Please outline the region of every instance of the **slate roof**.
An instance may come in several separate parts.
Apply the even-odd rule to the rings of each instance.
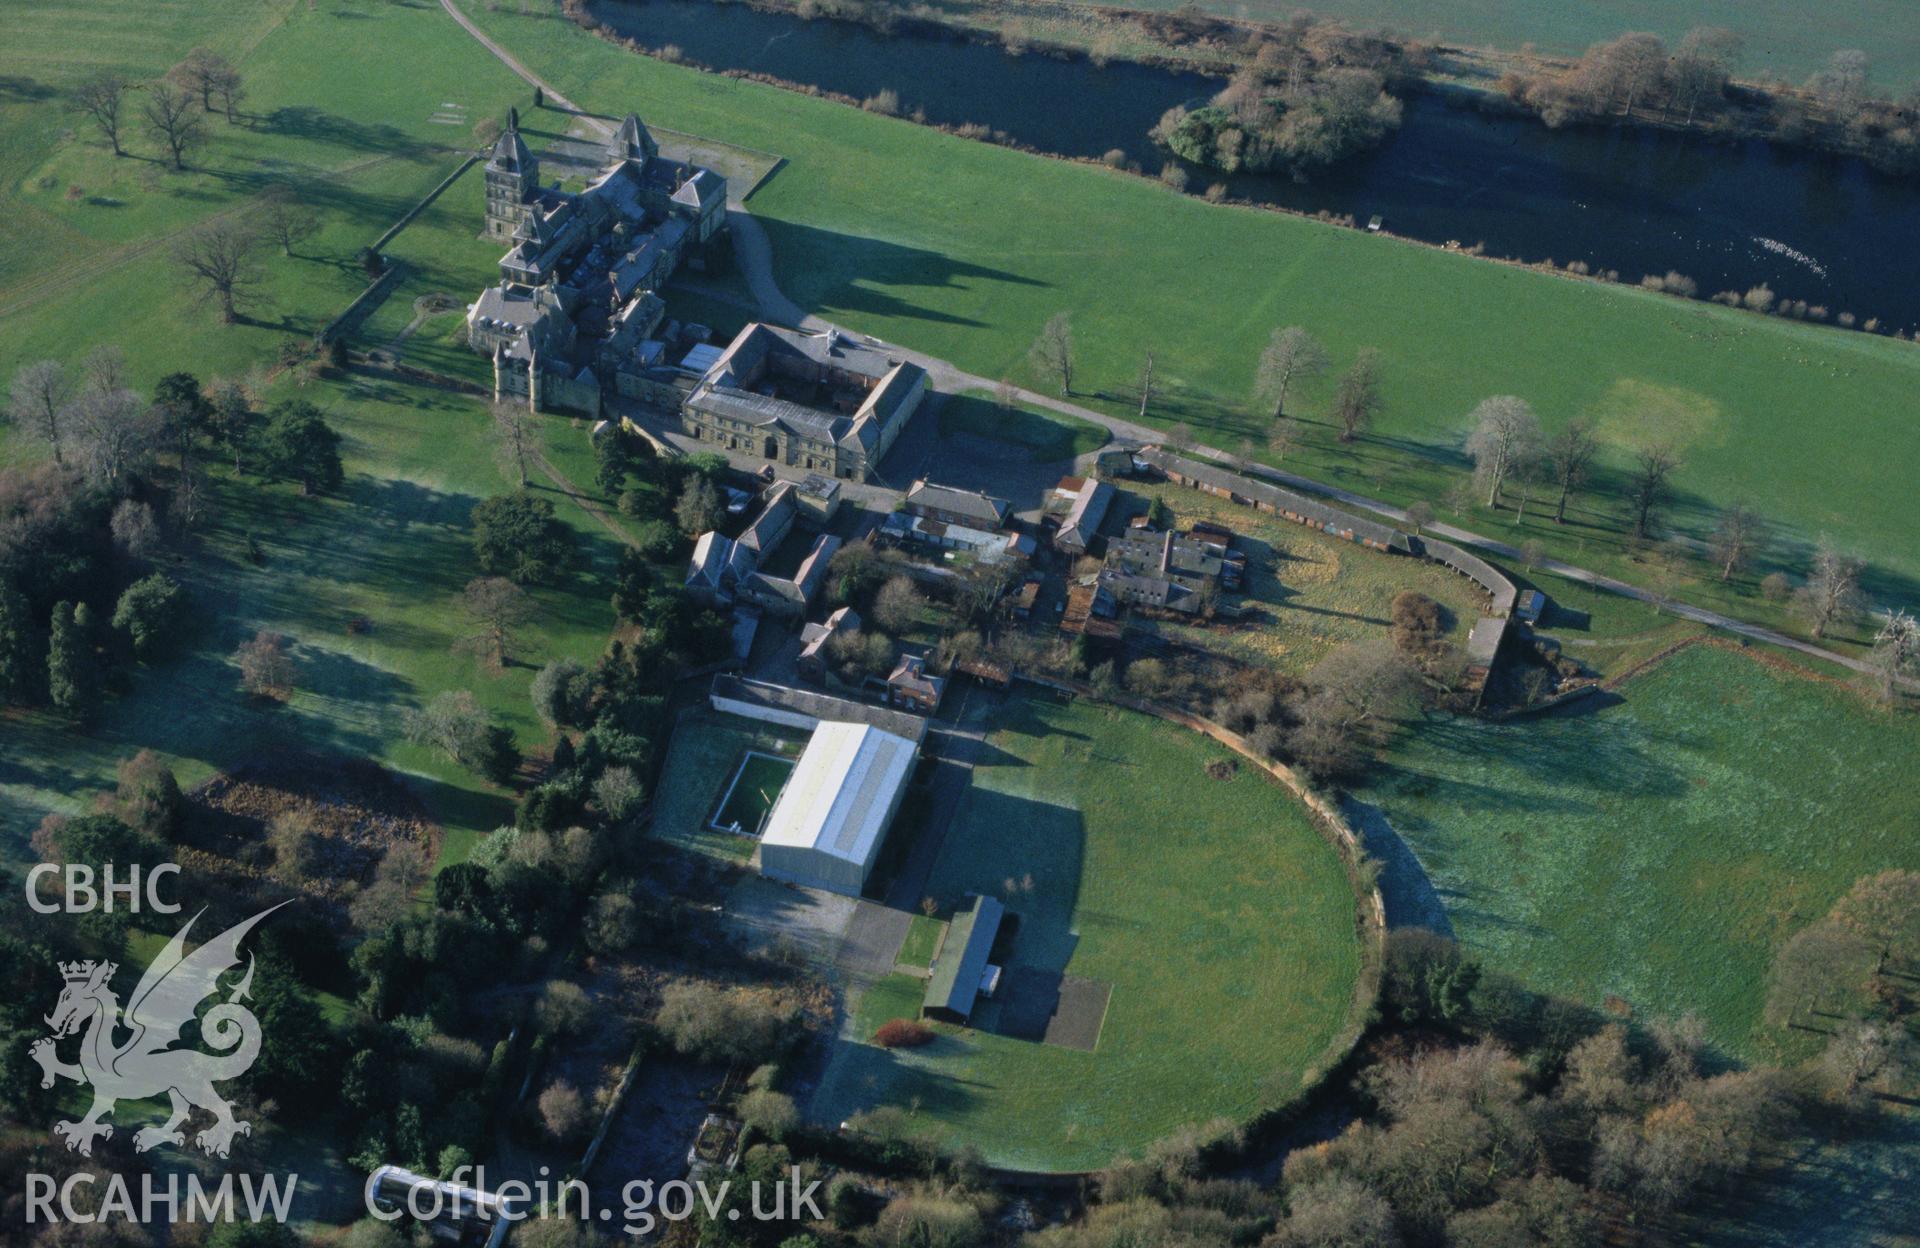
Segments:
[[[905,496],[905,506],[917,514],[929,510],[960,516],[974,521],[978,527],[997,529],[1005,524],[1012,508],[1008,501],[981,492],[937,484],[923,478],[912,483]]]
[[[1412,553],[1407,535],[1390,525],[1362,517],[1267,482],[1234,473],[1228,469],[1178,456],[1156,447],[1139,453],[1138,459],[1166,473],[1253,501],[1276,511],[1298,516],[1338,535],[1375,543],[1386,548]]]
[[[1113,487],[1104,482],[1089,479],[1084,481],[1074,502],[1056,535],[1056,542],[1072,549],[1085,550],[1096,535],[1115,494]]]

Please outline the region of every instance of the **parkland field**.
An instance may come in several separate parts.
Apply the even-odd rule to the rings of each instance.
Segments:
[[[1144,351],[1154,349],[1165,392],[1149,419],[1185,422],[1212,445],[1265,444],[1265,422],[1250,399],[1255,359],[1274,325],[1301,323],[1327,342],[1338,370],[1363,345],[1382,349],[1384,407],[1370,436],[1342,445],[1326,422],[1331,379],[1309,386],[1295,404],[1307,430],[1288,467],[1401,501],[1442,501],[1464,476],[1467,412],[1490,393],[1526,396],[1552,428],[1579,414],[1594,418],[1613,449],[1570,525],[1514,529],[1504,513],[1442,511],[1496,536],[1542,539],[1555,553],[1634,581],[1646,577],[1623,538],[1614,491],[1633,447],[1672,441],[1684,459],[1668,521],[1681,535],[1704,535],[1718,508],[1742,498],[1777,521],[1781,538],[1760,569],[1802,571],[1810,542],[1825,533],[1871,563],[1867,586],[1879,602],[1920,602],[1920,562],[1901,503],[1903,466],[1920,454],[1920,352],[1904,343],[1487,263],[1272,213],[1206,204],[1124,175],[1008,151],[831,103],[638,57],[554,18],[473,5],[473,20],[583,105],[787,156],[750,205],[771,236],[776,274],[789,297],[830,319],[949,358],[976,374],[1047,384],[1033,374],[1026,350],[1049,315],[1066,310],[1075,319],[1080,399],[1124,416]],[[352,258],[473,146],[472,125],[528,101],[526,87],[438,9],[348,2],[322,9],[262,0],[217,30],[187,5],[93,5],[83,20],[98,38],[76,39],[62,5],[24,5],[0,67],[17,86],[0,101],[6,165],[0,197],[18,222],[0,261],[0,374],[115,325],[140,382],[159,376],[177,348],[210,374],[239,374],[322,325],[364,283]],[[247,125],[212,124],[213,142],[184,175],[144,157],[113,161],[61,96],[98,63],[152,75],[201,40],[234,57],[248,76]],[[151,238],[245,204],[273,181],[291,181],[325,211],[312,258],[271,257],[257,307],[241,326],[220,327]],[[471,237],[407,232],[391,250],[418,268],[370,323],[367,340],[398,338],[428,293],[471,298],[465,266],[493,260]],[[1704,576],[1683,587],[1687,597],[1777,625],[1785,621],[1745,583],[1726,589]],[[455,317],[429,315],[403,349],[474,367],[446,346]],[[1847,412],[1848,437],[1835,437],[1810,411]],[[530,110],[528,128],[557,134],[565,117]]]
[[[283,343],[303,344],[367,285],[358,254],[464,160],[478,118],[503,115],[519,83],[489,57],[446,57],[444,33],[425,23],[386,23],[393,5],[339,3],[320,11],[290,0],[213,10],[190,3],[13,6],[0,95],[0,197],[13,224],[0,247],[0,372],[49,356],[74,367],[94,345],[119,346],[136,389],[175,369],[245,381],[262,407],[292,396],[314,402],[341,434],[346,484],[331,497],[302,497],[292,484],[266,485],[208,464],[209,503],[198,555],[175,569],[201,610],[187,656],[139,673],[87,735],[42,712],[10,715],[0,783],[0,860],[19,862],[42,813],[80,809],[128,754],[151,747],[174,765],[183,784],[285,749],[367,755],[408,774],[443,831],[442,862],[459,860],[478,836],[512,819],[510,796],[402,736],[401,713],[448,689],[466,689],[529,749],[547,736],[526,694],[537,667],[563,655],[591,663],[605,645],[616,540],[572,497],[536,479],[578,541],[579,569],[558,587],[532,591],[536,608],[503,669],[493,670],[462,644],[472,630],[459,604],[461,588],[476,572],[469,546],[471,508],[509,486],[492,458],[483,403],[369,370],[321,379],[277,363]],[[64,103],[63,92],[98,67],[153,77],[201,43],[238,62],[249,87],[237,125],[209,116],[207,144],[181,173],[162,167],[136,125],[117,161]],[[177,234],[217,214],[250,212],[274,183],[293,185],[321,227],[290,256],[263,254],[253,295],[232,327],[195,299],[169,254]],[[398,298],[411,322],[415,294],[440,289],[469,297],[493,272],[499,248],[476,239],[484,202],[478,173],[470,170],[385,249],[405,270]],[[281,705],[244,696],[229,655],[260,628],[285,634],[298,675],[291,700]],[[47,452],[21,430],[0,426],[0,462],[32,462]],[[554,449],[585,437],[562,417],[543,430]],[[414,351],[446,331],[445,319],[409,339]]]
[[[900,971],[864,995],[810,1109],[810,1117],[829,1124],[884,1104],[909,1113],[913,1129],[981,1148],[994,1164],[1046,1170],[1095,1168],[1186,1125],[1224,1116],[1238,1121],[1294,1097],[1345,1032],[1360,971],[1353,893],[1339,859],[1286,791],[1244,767],[1216,779],[1207,768],[1233,756],[1195,734],[1126,711],[1036,697],[1010,699],[996,715],[980,765],[946,836],[928,888],[945,915],[975,892],[998,896],[1017,917],[995,1003],[976,1012],[972,1029],[935,1025],[938,1037],[925,1048],[887,1050],[866,1042],[884,1021],[917,1017],[925,981]],[[1054,1000],[1073,1021],[1064,1037],[1045,1027]],[[932,952],[923,933],[900,960]]]
[[[1920,818],[1906,773],[1920,752],[1920,722],[1871,707],[1853,690],[1717,645],[1688,648],[1625,683],[1611,706],[1594,699],[1557,714],[1504,724],[1447,717],[1417,727],[1362,798],[1377,805],[1424,864],[1460,941],[1537,990],[1563,993],[1599,1006],[1616,997],[1642,1019],[1699,1012],[1715,1041],[1738,1058],[1777,1059],[1801,1054],[1761,1023],[1768,969],[1783,940],[1818,917],[1860,876],[1894,868],[1920,869]]]
[[[1076,399],[1126,417],[1144,353],[1153,349],[1165,391],[1149,420],[1189,423],[1203,443],[1265,447],[1268,421],[1250,400],[1257,357],[1274,326],[1302,324],[1328,344],[1337,373],[1363,345],[1381,349],[1384,407],[1370,435],[1343,445],[1330,427],[1331,374],[1299,396],[1307,438],[1286,464],[1308,475],[1401,500],[1441,502],[1469,471],[1462,447],[1473,405],[1493,393],[1527,397],[1550,428],[1588,415],[1613,449],[1571,525],[1526,530],[1566,557],[1636,580],[1613,493],[1634,448],[1670,441],[1684,459],[1668,521],[1682,535],[1705,535],[1718,509],[1742,498],[1779,522],[1775,559],[1799,573],[1810,543],[1824,532],[1874,565],[1868,587],[1880,601],[1920,602],[1920,562],[1902,500],[1904,466],[1920,453],[1920,350],[1902,342],[1500,265],[1265,211],[1213,205],[1119,173],[1014,152],[775,88],[705,74],[624,51],[565,22],[474,5],[472,19],[579,103],[602,113],[636,109],[676,127],[786,154],[788,161],[753,197],[785,294],[824,317],[952,360],[978,375],[1054,385],[1033,373],[1027,350],[1050,315],[1069,312],[1077,341]],[[1498,536],[1509,513],[1453,513]],[[1805,416],[1812,411],[1847,412],[1847,437]],[[1764,618],[1770,609],[1744,591],[1737,609]],[[1714,602],[1719,588],[1701,582],[1688,590]]]
[[[1830,53],[1841,48],[1864,48],[1872,58],[1882,82],[1897,89],[1920,75],[1920,31],[1905,0],[1828,0],[1818,6],[1818,21],[1809,21],[1809,6],[1796,0],[1592,0],[1577,4],[1545,4],[1532,0],[1317,0],[1306,7],[1317,15],[1345,19],[1357,26],[1499,48],[1516,48],[1529,42],[1548,52],[1574,53],[1628,31],[1652,31],[1672,43],[1698,25],[1723,26],[1741,35],[1746,41],[1743,76],[1770,75],[1797,82],[1821,67]],[[1210,13],[1265,22],[1283,22],[1301,7],[1288,0],[1197,0],[1197,7]],[[1126,0],[1118,6],[1087,5],[1164,11],[1183,7],[1187,0]]]

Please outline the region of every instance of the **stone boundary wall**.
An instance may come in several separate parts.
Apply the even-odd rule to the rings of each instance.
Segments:
[[[445,178],[431,190],[371,244],[372,251],[379,252],[408,226],[446,190],[483,157],[480,153],[471,153]]]
[[[338,314],[321,329],[316,337],[318,342],[325,344],[344,334],[351,334],[378,303],[384,300],[405,274],[406,266],[399,262],[389,263],[385,270],[366,287]]]

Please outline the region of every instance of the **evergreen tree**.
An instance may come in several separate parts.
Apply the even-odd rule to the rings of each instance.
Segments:
[[[30,605],[25,598],[10,586],[0,584],[0,703],[28,701],[38,685],[36,669],[38,656]]]
[[[343,478],[343,466],[339,452],[340,436],[326,422],[318,408],[305,400],[293,399],[276,404],[270,411],[259,437],[257,450],[261,471],[271,479],[292,479],[300,482],[303,495],[337,489]]]
[[[54,607],[48,655],[48,693],[54,707],[83,722],[92,715],[98,704],[99,679],[89,624],[91,613],[83,602],[78,608],[64,600]]]

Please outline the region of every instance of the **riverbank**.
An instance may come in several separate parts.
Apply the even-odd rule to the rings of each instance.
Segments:
[[[1891,176],[1920,179],[1920,149],[1890,146],[1882,119],[1920,120],[1891,109],[1870,124],[1848,125],[1815,92],[1771,79],[1734,78],[1717,108],[1679,117],[1649,109],[1572,116],[1529,100],[1528,88],[1551,87],[1574,76],[1578,58],[1523,48],[1500,48],[1413,37],[1359,23],[1350,28],[1386,42],[1413,72],[1400,78],[1395,90],[1468,94],[1476,105],[1552,128],[1645,129],[1728,143],[1761,140],[1788,150],[1869,159]],[[1103,67],[1122,62],[1223,79],[1253,63],[1261,48],[1278,39],[1293,40],[1305,29],[1298,18],[1264,21],[1185,8],[1169,12],[1042,0],[925,0],[900,7],[866,0],[703,0],[713,4],[733,4],[803,20],[854,23],[889,37],[960,38],[992,46],[1010,55],[1082,59]],[[1324,32],[1342,28],[1339,18],[1318,16],[1312,19]],[[587,13],[588,0],[566,0],[569,13]]]
[[[1165,111],[1205,101],[1219,89],[1220,79],[1126,61],[1099,68],[1083,57],[1008,56],[995,44],[939,33],[881,32],[851,21],[802,21],[782,7],[706,0],[566,5],[575,23],[629,51],[909,120],[961,137],[1150,176],[1211,201],[1284,211],[1348,226],[1379,220],[1380,233],[1579,279],[1643,285],[1653,291],[1903,337],[1920,327],[1920,291],[1897,279],[1897,269],[1868,258],[1895,252],[1920,233],[1920,192],[1889,184],[1858,163],[1783,156],[1762,144],[1707,145],[1695,137],[1637,129],[1552,131],[1493,104],[1493,96],[1456,89],[1415,91],[1403,108],[1401,126],[1380,145],[1307,179],[1263,174],[1224,174],[1174,159],[1148,136]],[[1796,207],[1809,199],[1825,205],[1815,218]]]
[[[1719,509],[1740,498],[1775,517],[1779,539],[1749,575],[1730,584],[1689,572],[1672,593],[1740,615],[1785,621],[1782,609],[1760,598],[1754,578],[1776,570],[1801,576],[1812,540],[1824,531],[1871,563],[1868,592],[1887,605],[1920,601],[1902,466],[1920,454],[1920,355],[1906,344],[1667,299],[1624,286],[1557,280],[1274,213],[1221,208],[1082,164],[1038,159],[846,107],[642,58],[548,17],[476,8],[470,16],[586,106],[614,116],[631,109],[676,128],[782,153],[788,163],[753,195],[753,215],[769,235],[785,294],[821,318],[950,360],[971,374],[1044,386],[1026,352],[1047,318],[1065,311],[1075,326],[1080,401],[1120,417],[1138,413],[1130,391],[1145,349],[1155,350],[1164,387],[1146,423],[1187,424],[1203,444],[1266,446],[1269,414],[1249,401],[1256,361],[1275,325],[1307,325],[1342,369],[1364,345],[1381,348],[1383,408],[1367,436],[1342,444],[1329,421],[1332,381],[1313,384],[1295,402],[1306,434],[1284,463],[1301,474],[1397,503],[1431,502],[1444,517],[1513,545],[1538,539],[1553,553],[1625,580],[1645,576],[1616,501],[1635,447],[1666,432],[1686,456],[1664,528],[1697,541],[1709,535]],[[1468,471],[1460,448],[1470,410],[1489,394],[1526,395],[1552,430],[1577,415],[1596,420],[1610,449],[1566,525],[1448,500]],[[1806,412],[1845,412],[1853,435],[1840,438]]]

